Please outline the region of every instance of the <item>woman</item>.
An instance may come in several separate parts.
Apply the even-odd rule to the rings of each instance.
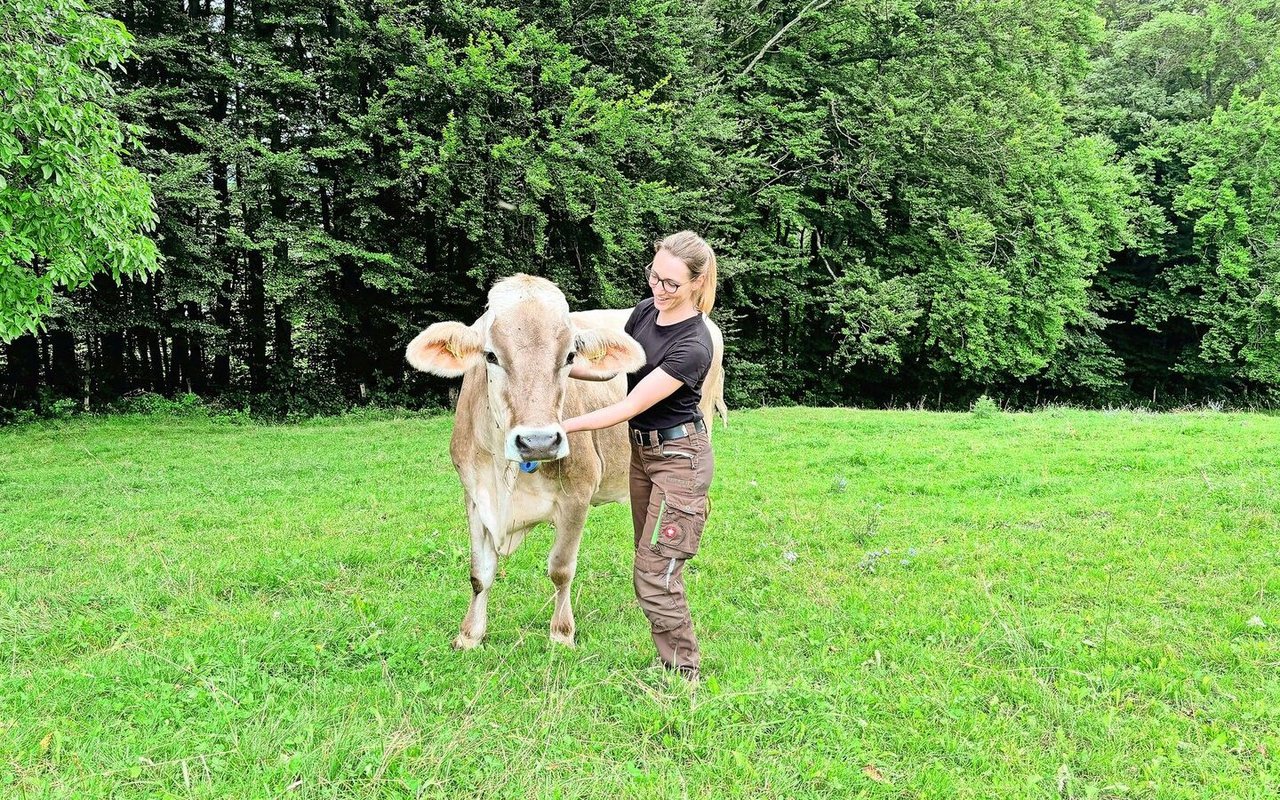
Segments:
[[[641,344],[647,357],[645,367],[628,376],[628,394],[619,402],[563,422],[566,433],[601,429],[629,420],[631,441],[630,490],[635,549],[633,580],[638,602],[650,622],[653,640],[663,665],[694,681],[698,675],[700,656],[683,585],[683,567],[697,552],[708,509],[708,493],[713,471],[713,458],[705,425],[699,413],[700,388],[711,364],[712,342],[702,315],[710,313],[715,299],[716,257],[709,245],[700,236],[685,230],[655,243],[655,255],[646,275],[654,295],[635,306],[624,330]]]

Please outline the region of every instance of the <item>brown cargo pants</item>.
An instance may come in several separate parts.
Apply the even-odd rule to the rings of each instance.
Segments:
[[[700,654],[687,602],[683,576],[684,563],[696,554],[709,509],[708,493],[713,473],[713,456],[707,433],[699,432],[683,438],[651,445],[631,444],[630,492],[635,548],[633,581],[638,603],[651,624],[651,634],[660,658],[667,667],[696,671],[700,663]]]

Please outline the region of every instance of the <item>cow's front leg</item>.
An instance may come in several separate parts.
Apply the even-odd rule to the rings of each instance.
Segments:
[[[548,559],[548,575],[555,588],[555,606],[550,625],[550,639],[571,648],[575,645],[575,623],[571,603],[572,582],[576,572],[577,559],[582,532],[587,514],[588,503],[585,499],[580,503],[558,509],[555,520],[556,534]]]
[[[460,650],[469,650],[479,645],[485,636],[487,625],[487,606],[488,594],[496,574],[497,554],[493,540],[481,521],[474,502],[468,500],[468,516],[471,544],[471,582],[473,594],[468,611],[460,627],[460,631],[453,643],[453,647]]]

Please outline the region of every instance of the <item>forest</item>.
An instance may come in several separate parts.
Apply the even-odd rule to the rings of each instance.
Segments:
[[[1163,408],[1208,401],[1273,408],[1280,389],[1280,3],[1257,0],[791,0],[486,0],[4,0],[0,19],[0,416],[116,407],[140,396],[188,397],[273,417],[333,413],[359,405],[439,407],[450,384],[412,372],[403,346],[432,321],[477,318],[493,280],[521,271],[555,279],[574,308],[631,306],[648,292],[643,276],[657,237],[685,228],[701,232],[720,254],[716,319],[726,334],[727,401],[731,407],[785,404],[965,408],[982,393],[1010,406],[1143,404]]]

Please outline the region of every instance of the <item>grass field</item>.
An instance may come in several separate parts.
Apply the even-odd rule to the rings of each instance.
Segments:
[[[704,652],[704,681],[693,693],[655,668],[645,622],[631,595],[628,514],[618,505],[592,511],[574,591],[580,643],[573,652],[548,643],[551,585],[543,574],[550,533],[540,529],[499,569],[485,647],[463,654],[448,648],[470,597],[467,538],[458,482],[447,457],[450,417],[342,418],[279,428],[195,419],[122,417],[0,431],[0,797],[465,797],[1276,798],[1280,781],[1280,417],[1206,413],[1163,415],[1053,410],[980,419],[969,414],[773,409],[734,413],[731,428],[717,430],[713,518],[687,580]]]

